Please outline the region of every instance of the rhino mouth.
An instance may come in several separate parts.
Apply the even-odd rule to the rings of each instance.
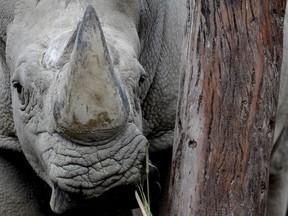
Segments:
[[[108,213],[106,212],[108,211],[115,214],[112,215],[118,215],[113,212],[122,211],[128,209],[132,209],[137,207],[137,204],[135,200],[134,195],[136,188],[137,187],[132,185],[128,186],[120,186],[112,189],[106,192],[101,196],[96,198],[86,199],[84,197],[77,195],[68,193],[62,190],[56,185],[54,185],[50,205],[55,213],[59,214],[68,215],[91,215],[91,213],[96,211],[100,216],[102,212]],[[113,209],[110,207],[113,206]],[[122,198],[125,197],[125,199]]]
[[[124,130],[115,138],[106,143],[86,145],[81,145],[65,138],[57,133],[40,133],[37,145],[37,152],[43,162],[43,167],[52,187],[52,194],[50,204],[53,211],[57,213],[65,212],[77,204],[74,198],[89,199],[98,197],[107,191],[118,186],[127,185],[135,185],[141,178],[143,166],[143,162],[145,155],[145,147],[148,141],[141,133],[134,124],[128,124],[127,128]]]

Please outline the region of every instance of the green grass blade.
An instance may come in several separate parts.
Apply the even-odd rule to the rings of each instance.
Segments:
[[[149,176],[149,144],[147,144],[146,147],[145,151],[146,155],[145,162],[146,180],[146,184],[147,190],[145,194],[143,187],[144,182],[139,183],[138,188],[140,193],[140,197],[137,191],[135,191],[135,196],[138,204],[143,215],[144,216],[152,216],[150,205],[150,199]],[[147,193],[147,197],[146,199],[146,195]]]

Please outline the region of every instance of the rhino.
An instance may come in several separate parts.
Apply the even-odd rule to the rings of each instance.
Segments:
[[[17,0],[9,1],[1,0],[0,6],[0,170],[4,177],[0,179],[0,215],[35,215],[72,214],[74,209],[89,203],[92,210],[102,207],[101,197],[106,197],[109,203],[107,211],[112,208],[116,201],[107,194],[120,187],[134,187],[145,178],[145,149],[148,143],[150,151],[161,161],[161,153],[170,152],[173,140],[179,73],[186,9],[184,0],[177,1],[171,0],[128,0],[124,1],[112,0]],[[127,199],[125,191],[117,198],[116,202]],[[48,210],[45,202],[49,202],[53,213]]]

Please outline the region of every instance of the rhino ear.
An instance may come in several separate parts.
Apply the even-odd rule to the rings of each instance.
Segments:
[[[5,47],[4,43],[2,43],[0,38],[0,149],[8,149],[18,151],[22,151],[21,148],[20,144],[16,135],[15,127],[14,125],[12,113],[11,93],[10,86],[10,76],[8,68],[5,59]]]

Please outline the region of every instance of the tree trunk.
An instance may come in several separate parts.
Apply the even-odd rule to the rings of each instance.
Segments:
[[[275,115],[278,97],[280,73],[282,58],[283,24],[285,9],[285,1],[281,0],[191,0],[187,0],[188,16],[185,37],[180,85],[176,130],[168,203],[167,215],[245,215],[265,215],[268,186],[270,153],[271,153],[275,122]]]

